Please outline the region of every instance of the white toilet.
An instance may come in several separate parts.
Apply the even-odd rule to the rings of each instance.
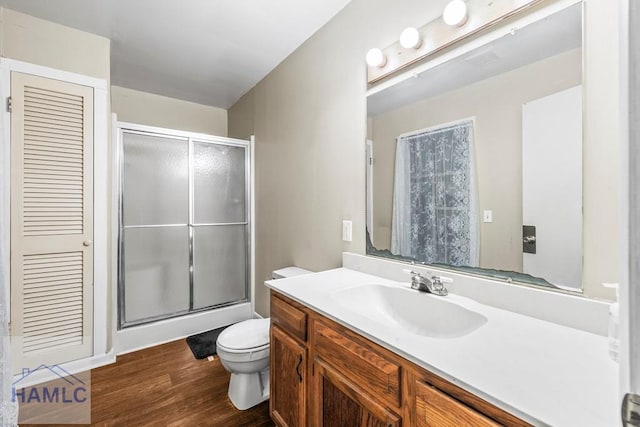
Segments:
[[[241,410],[247,409],[269,398],[269,333],[270,319],[266,319],[253,319],[240,322],[225,329],[219,336],[217,340],[217,352],[223,365],[231,374],[228,396],[235,407]]]
[[[270,318],[264,319],[252,319],[243,321],[226,328],[219,336],[217,340],[217,353],[223,366],[231,373],[230,383],[228,393],[229,398],[236,408],[243,410],[253,407],[269,398],[269,336]],[[287,267],[273,272],[272,278],[277,279],[291,277],[312,272],[296,267]]]

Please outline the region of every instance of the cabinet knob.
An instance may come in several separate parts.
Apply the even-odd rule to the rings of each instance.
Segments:
[[[90,240],[86,240],[83,242],[83,246],[88,247],[92,245],[92,241]]]

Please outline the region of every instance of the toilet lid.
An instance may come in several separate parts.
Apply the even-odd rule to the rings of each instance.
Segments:
[[[240,322],[225,329],[219,336],[217,340],[217,344],[227,349],[234,350],[253,349],[259,347],[263,347],[269,344],[269,331],[270,319],[252,319]]]

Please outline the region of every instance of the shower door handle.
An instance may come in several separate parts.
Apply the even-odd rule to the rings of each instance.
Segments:
[[[300,371],[300,367],[303,361],[303,356],[301,355],[299,355],[298,362],[296,366],[296,372],[298,376],[300,384],[302,381],[303,380],[302,375]]]

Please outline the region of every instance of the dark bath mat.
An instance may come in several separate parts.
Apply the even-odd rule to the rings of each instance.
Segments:
[[[226,327],[226,326],[187,337],[186,341],[196,359],[203,359],[216,354],[216,342],[219,335]]]

